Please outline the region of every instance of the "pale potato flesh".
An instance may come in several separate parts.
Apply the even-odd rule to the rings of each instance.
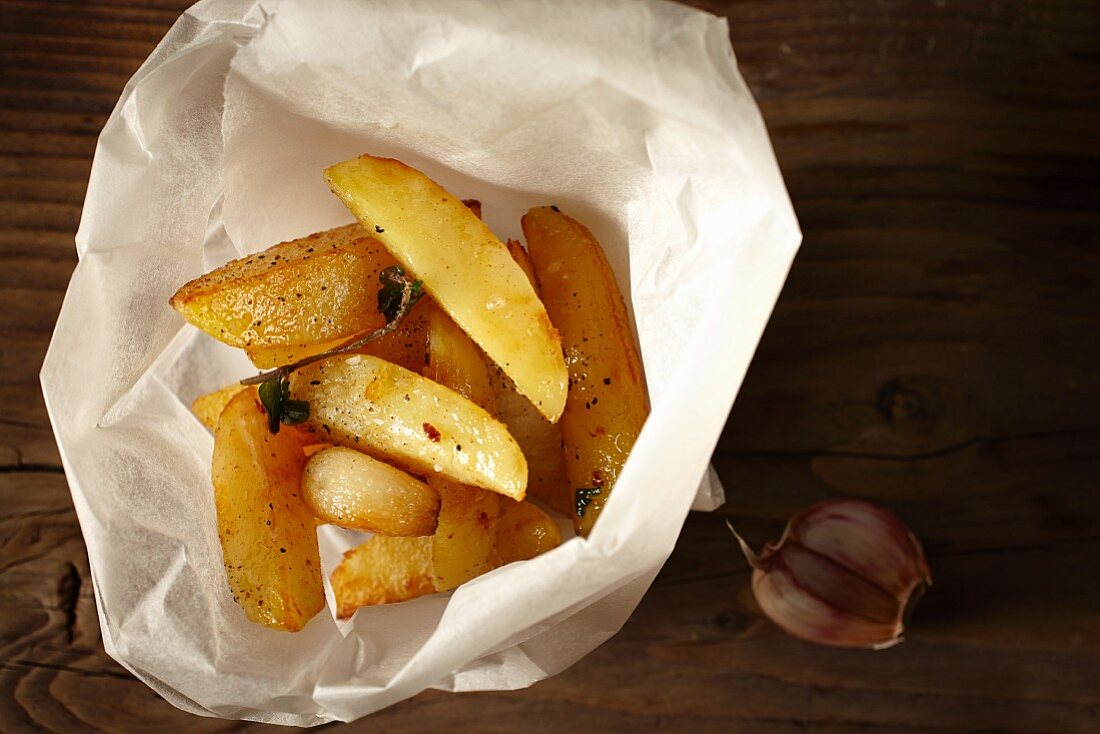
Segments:
[[[362,451],[425,476],[438,475],[521,499],[526,490],[527,466],[523,453],[504,425],[480,407],[454,391],[420,375],[369,354],[327,358],[294,372],[290,380],[291,397],[310,403],[310,417],[302,426],[320,440]]]
[[[559,527],[548,515],[530,501],[518,502],[503,500],[501,504],[500,513],[496,526],[494,554],[495,565],[504,565],[517,561],[528,560],[551,550],[561,544],[562,536]]]
[[[365,155],[332,166],[324,172],[330,186],[365,227],[374,234],[405,267],[424,283],[425,290],[515,383],[517,387],[549,420],[556,421],[564,408],[568,377],[558,336],[541,301],[503,243],[464,204],[426,176],[396,160]]]
[[[352,224],[284,243],[231,262],[181,287],[169,301],[188,321],[225,344],[249,350],[259,367],[277,366],[320,350],[317,345],[337,343],[385,324],[376,306],[380,271],[397,263],[387,250],[359,224]]]
[[[230,591],[249,619],[280,630],[298,631],[325,605],[315,521],[300,495],[299,482],[306,460],[303,450],[306,440],[301,432],[288,427],[273,435],[254,389],[239,392],[222,411],[215,434],[212,474],[219,531]]]
[[[570,376],[569,397],[560,423],[564,442],[566,474],[571,492],[584,488],[599,489],[581,518],[573,512],[577,533],[587,534],[596,520],[613,487],[648,414],[648,402],[641,362],[633,337],[624,301],[599,243],[584,226],[549,206],[531,210],[521,222],[545,304],[562,337]]]
[[[332,576],[332,584],[337,606],[337,616],[341,619],[350,618],[359,607],[400,602],[434,592],[432,576],[431,541],[425,537],[392,537],[376,535],[352,550],[347,551]]]
[[[238,383],[234,383],[196,398],[191,405],[191,411],[208,430],[215,432],[220,415],[227,405],[238,393],[248,388]]]
[[[307,462],[301,481],[302,495],[307,506],[318,519],[341,527],[391,536],[430,536],[436,529],[440,503],[439,492],[406,473],[357,451],[341,447],[331,447],[315,453]]]

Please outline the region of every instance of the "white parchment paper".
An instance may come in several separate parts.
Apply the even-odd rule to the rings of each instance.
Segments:
[[[681,6],[648,0],[430,0],[400,1],[207,0],[184,14],[127,86],[101,135],[77,240],[80,256],[41,375],[44,392],[87,545],[106,652],[175,705],[200,714],[302,725],[357,718],[431,687],[455,691],[520,688],[569,666],[619,630],[668,556],[701,484],[696,507],[713,508],[722,489],[707,471],[709,458],[801,238],[756,106],[736,70],[725,21]],[[338,623],[325,611],[297,635],[251,625],[229,595],[221,562],[209,474],[212,438],[186,409],[193,397],[253,372],[244,357],[185,325],[166,303],[178,285],[233,257],[352,219],[321,180],[323,167],[363,152],[393,156],[421,169],[460,197],[482,199],[486,220],[501,237],[519,237],[519,216],[531,206],[554,202],[591,227],[603,244],[633,312],[652,399],[652,415],[593,533],[534,560],[498,569],[450,593],[360,611],[351,623]],[[320,538],[327,571],[354,539],[326,528]]]

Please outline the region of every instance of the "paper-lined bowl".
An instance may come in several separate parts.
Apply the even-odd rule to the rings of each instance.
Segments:
[[[357,718],[431,687],[457,691],[519,688],[566,668],[620,629],[671,551],[689,507],[712,508],[722,496],[706,465],[801,238],[758,111],[735,66],[725,21],[675,4],[644,1],[308,2],[304,0],[209,0],[188,10],[129,83],[100,137],[77,242],[80,257],[42,372],[43,388],[88,550],[105,648],[110,655],[174,704],[194,713],[302,725]],[[323,167],[363,152],[395,157],[419,168],[460,197],[481,199],[487,221],[500,237],[520,237],[519,216],[532,206],[555,202],[592,229],[602,243],[633,313],[651,395],[652,414],[590,539],[572,539],[545,556],[496,570],[452,592],[359,611],[351,622],[337,623],[329,609],[295,635],[248,623],[225,584],[209,475],[212,439],[186,408],[194,396],[254,372],[242,355],[185,326],[166,301],[179,285],[235,256],[352,220],[321,179]],[[355,538],[327,529],[321,537],[326,574]]]

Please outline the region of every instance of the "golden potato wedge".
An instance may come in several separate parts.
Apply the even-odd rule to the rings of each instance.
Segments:
[[[432,538],[432,557],[435,587],[437,591],[450,590],[492,569],[496,519],[499,513],[500,496],[477,487],[467,486],[435,476],[428,481],[439,490],[441,501],[438,529]],[[455,390],[488,411],[494,412],[495,402],[490,384],[488,367],[480,350],[462,330],[439,308],[430,313],[427,376]]]
[[[235,383],[196,398],[191,405],[191,411],[199,420],[205,426],[212,432],[216,430],[218,420],[222,412],[228,404],[238,393],[248,388],[240,384]]]
[[[319,439],[365,452],[426,476],[438,475],[521,499],[525,494],[528,466],[520,448],[504,426],[483,409],[452,390],[418,374],[369,354],[327,358],[298,370],[290,378],[290,396],[310,403],[310,418],[301,426]]]
[[[339,343],[352,336],[382,326],[385,318],[376,310],[380,271],[397,262],[360,224],[353,224],[282,243],[262,252],[233,261],[181,287],[169,301],[189,322],[230,346],[252,349],[260,367],[276,366],[319,351],[316,345]],[[277,347],[282,350],[266,352]]]
[[[556,523],[544,512],[530,501],[516,502],[501,500],[500,514],[496,526],[496,535],[494,551],[495,565],[499,566],[518,561],[531,559],[560,545],[562,541],[561,532]]]
[[[212,473],[220,540],[230,589],[250,620],[278,629],[297,632],[325,605],[318,544],[313,517],[300,496],[299,481],[306,461],[303,451],[304,435],[289,427],[273,435],[254,389],[237,393],[221,414],[215,433]]]
[[[434,590],[447,591],[495,568],[493,551],[496,534],[495,529],[501,502],[513,502],[492,492],[440,478],[430,478],[428,482],[439,491],[441,502],[438,527],[431,539]]]
[[[440,384],[450,388],[492,414],[495,410],[495,400],[490,382],[489,368],[480,350],[462,330],[441,309],[435,309],[427,315],[427,356],[424,374]]]
[[[562,335],[570,377],[569,398],[561,420],[567,477],[571,491],[584,490],[590,502],[579,517],[574,510],[576,532],[586,535],[597,518],[648,415],[648,402],[641,361],[634,341],[623,299],[600,245],[586,227],[551,207],[534,208],[522,218],[522,226],[545,302],[552,319]]]
[[[337,616],[341,619],[350,618],[358,607],[400,602],[433,592],[430,539],[421,537],[392,537],[376,535],[354,549],[347,551],[332,576],[332,583],[337,606]]]
[[[493,364],[490,373],[496,400],[498,418],[508,426],[510,432],[520,445],[528,462],[528,492],[548,503],[557,511],[571,517],[575,503],[565,477],[564,457],[560,424],[551,423],[524,398],[518,394],[512,381]],[[508,249],[528,277],[537,294],[540,291],[531,261],[526,251],[516,240],[508,240]]]
[[[507,247],[513,259],[525,274],[535,291],[536,295],[540,295],[540,289],[531,259],[527,252],[519,242],[510,238],[507,242]]]
[[[420,172],[396,160],[365,155],[332,166],[324,172],[330,187],[405,267],[423,281],[426,292],[515,382],[518,390],[552,421],[558,420],[565,403],[568,377],[558,336],[534,290],[501,241],[464,204]]]
[[[521,448],[528,463],[528,493],[545,501],[555,510],[567,516],[572,516],[574,509],[573,495],[566,480],[562,433],[560,424],[551,424],[524,398],[516,392],[513,384],[501,371],[493,369],[492,373],[498,418],[504,423]]]
[[[357,451],[341,447],[331,447],[315,453],[306,464],[301,481],[302,496],[307,506],[318,519],[342,527],[391,536],[427,536],[435,532],[441,499],[437,491],[406,473]]]

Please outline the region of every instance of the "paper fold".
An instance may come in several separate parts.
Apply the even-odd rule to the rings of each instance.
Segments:
[[[210,0],[188,10],[132,79],[101,134],[76,244],[80,256],[42,372],[43,390],[86,541],[106,652],[178,707],[195,713],[295,725],[355,719],[430,687],[457,691],[518,688],[563,670],[620,629],[672,549],[689,507],[712,508],[722,501],[721,487],[707,463],[801,237],[757,109],[736,69],[724,20],[677,5],[647,0],[525,2]],[[590,227],[603,244],[632,310],[651,394],[652,414],[593,534],[529,562],[503,567],[454,591],[397,605],[360,610],[351,624],[338,624],[327,610],[293,636],[248,623],[229,595],[221,562],[209,476],[212,439],[186,408],[194,397],[252,372],[244,356],[183,325],[166,301],[179,285],[235,255],[352,220],[321,180],[323,167],[363,152],[399,157],[462,197],[482,199],[486,220],[500,237],[520,237],[519,218],[530,207],[554,202]],[[324,537],[333,558],[349,539],[336,533]]]

